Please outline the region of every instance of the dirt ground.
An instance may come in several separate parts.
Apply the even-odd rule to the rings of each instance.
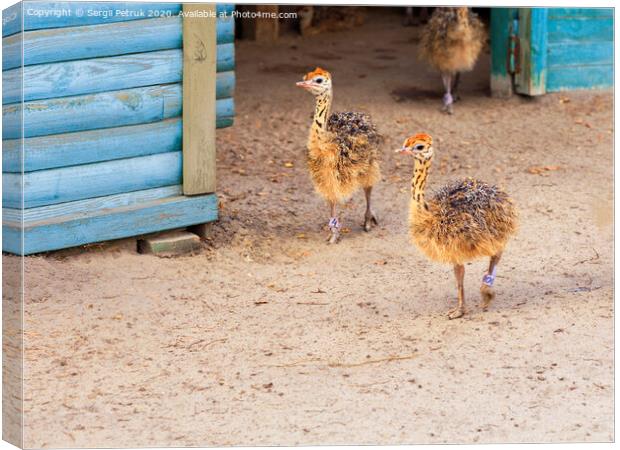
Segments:
[[[475,71],[463,77],[462,98],[452,117],[440,113],[441,79],[416,58],[417,29],[400,27],[400,16],[378,14],[361,28],[301,39],[291,35],[270,46],[240,40],[237,46],[237,115],[234,127],[218,131],[218,179],[221,213],[201,253],[165,259],[136,254],[134,239],[26,258],[25,446],[32,447],[284,445],[613,441],[613,117],[611,92],[576,92],[532,98],[495,99],[489,96],[489,54],[484,54]],[[405,137],[417,131],[430,132],[439,142],[429,184],[433,188],[457,177],[472,176],[504,186],[519,206],[521,229],[507,249],[499,267],[496,300],[486,313],[477,308],[479,283],[487,261],[466,265],[467,316],[450,322],[444,313],[454,304],[456,292],[451,267],[429,262],[407,241],[407,216],[411,160],[392,154]],[[386,139],[382,164],[383,178],[374,195],[381,226],[367,234],[362,231],[363,196],[360,192],[342,208],[347,232],[337,247],[325,244],[328,209],[313,190],[305,168],[305,146],[314,100],[293,84],[317,64],[333,72],[336,108],[369,111]],[[18,259],[4,255],[5,266]]]

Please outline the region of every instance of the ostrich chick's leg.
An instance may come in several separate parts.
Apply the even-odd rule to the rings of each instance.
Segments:
[[[443,97],[443,104],[442,111],[446,112],[449,114],[453,113],[452,105],[454,101],[451,94],[452,86],[452,81],[453,75],[449,73],[442,73],[441,75],[445,91],[446,91]]]
[[[367,232],[371,230],[373,224],[378,226],[378,221],[371,207],[371,200],[372,186],[364,187],[364,191],[366,200],[366,208],[365,215],[364,230]]]
[[[451,94],[452,92],[453,101],[456,102],[460,100],[460,95],[458,94],[458,90],[460,78],[460,72],[456,72],[452,85],[452,89]]]
[[[460,264],[454,264],[454,271],[457,283],[458,304],[456,308],[453,309],[448,312],[448,319],[455,319],[460,317],[464,315],[465,310],[464,303],[464,276],[465,270],[464,265]]]
[[[493,288],[493,284],[496,276],[497,266],[500,260],[502,254],[500,251],[499,253],[491,257],[487,274],[483,277],[481,286],[480,290],[481,294],[481,299],[482,301],[480,306],[485,310],[487,309],[490,303],[495,297],[495,292]]]
[[[331,233],[330,234],[327,240],[328,240],[329,244],[334,244],[338,242],[340,235],[340,229],[341,225],[339,220],[336,214],[336,203],[329,201],[330,209],[330,213],[331,215],[328,224]]]

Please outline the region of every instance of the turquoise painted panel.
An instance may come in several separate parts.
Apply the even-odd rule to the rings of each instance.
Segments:
[[[588,42],[593,41],[613,41],[614,25],[613,18],[599,18],[595,17],[588,19],[550,19],[548,22],[548,39],[549,43],[569,41],[584,41]]]
[[[552,92],[576,89],[588,89],[607,88],[613,85],[613,66],[609,64],[604,65],[571,67],[570,68],[562,67],[551,67],[548,69],[547,82],[547,91]]]
[[[180,84],[139,88],[72,97],[25,102],[23,106],[24,130],[24,137],[31,137],[115,127],[160,121],[181,115],[182,109],[182,93]],[[21,129],[22,105],[18,104],[3,105],[3,139],[15,139],[20,137]],[[234,102],[232,98],[216,100],[216,115],[219,127],[220,120],[225,120],[234,116]]]
[[[182,108],[181,86],[177,84],[160,86],[146,87],[87,95],[27,102],[23,103],[24,137],[81,131],[151,122],[162,120],[180,115]],[[3,105],[3,117],[6,125],[3,129],[3,139],[12,139],[20,136],[19,121],[22,114],[22,105],[18,104]]]
[[[132,205],[109,209],[105,208],[89,211],[79,215],[60,216],[51,221],[29,222],[24,229],[24,254],[29,254],[76,246],[90,243],[122,238],[182,227],[217,220],[217,197],[213,194],[208,195],[187,197],[183,196],[170,197],[151,201],[138,201]],[[3,223],[3,251],[21,254],[20,242],[22,231],[17,223]]]
[[[22,143],[24,152],[23,164],[25,172],[78,165],[176,151],[182,151],[182,122],[180,117],[154,123],[44,136],[3,141],[3,172],[20,172],[22,161]]]
[[[613,60],[613,41],[608,42],[592,42],[570,43],[566,42],[550,44],[548,46],[548,59],[547,63],[550,68],[557,66],[584,66],[591,65],[610,64]],[[565,69],[570,71],[570,68]]]
[[[137,191],[64,203],[51,205],[23,210],[10,208],[3,208],[2,213],[2,218],[3,222],[19,222],[21,216],[25,222],[31,224],[38,222],[42,222],[51,223],[55,221],[65,221],[67,216],[71,216],[75,218],[82,216],[86,216],[92,212],[129,206],[142,202],[146,202],[176,196],[182,195],[182,185],[164,186],[163,187]]]
[[[28,66],[3,72],[3,104],[18,102],[21,94],[20,90],[22,70],[24,87],[23,96],[24,101],[71,96],[92,93],[126,89],[136,87],[181,82],[183,66],[182,50],[176,49],[110,57]],[[235,80],[234,71],[217,74],[216,91],[217,98],[232,97]]]
[[[217,57],[217,72],[223,72],[230,71],[235,69],[235,43],[227,43],[225,44],[218,44],[217,49],[218,52]]]
[[[23,45],[24,65],[29,65],[135,53],[182,48],[182,19],[177,17],[131,21],[99,25],[31,31],[23,33]],[[20,65],[22,35],[16,34],[3,39],[3,71]],[[217,20],[217,44],[234,42],[234,19],[232,17]]]
[[[170,152],[166,153],[92,164],[31,172],[23,175],[24,191],[24,208],[30,208],[139,190],[179,184],[182,176],[182,152]],[[4,173],[3,178],[3,206],[10,208],[20,208],[19,184],[22,174]]]
[[[131,2],[34,2],[26,1],[24,5],[24,31],[43,29],[90,25],[137,20],[178,15],[181,10],[181,3],[153,3]],[[19,31],[22,14],[21,4],[16,4],[5,10],[3,23],[2,36],[8,36]],[[216,4],[216,15],[229,14],[235,9],[233,4]]]
[[[549,19],[568,18],[595,18],[604,17],[613,18],[613,8],[548,8],[549,12]]]

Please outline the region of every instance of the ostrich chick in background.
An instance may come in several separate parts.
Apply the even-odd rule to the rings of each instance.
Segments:
[[[409,222],[412,241],[429,259],[440,262],[453,264],[458,288],[458,306],[449,312],[449,319],[461,317],[465,313],[464,298],[464,263],[482,257],[490,257],[490,263],[481,285],[482,306],[485,310],[495,295],[493,288],[498,262],[509,239],[517,230],[517,213],[512,201],[507,194],[495,186],[470,178],[454,182],[443,187],[427,202],[425,195],[425,189],[429,171],[434,153],[431,136],[421,133],[408,138],[397,152],[414,156],[414,167],[411,185],[411,193]]]
[[[330,243],[335,243],[339,240],[341,224],[336,212],[337,204],[345,200],[360,188],[364,189],[366,200],[366,208],[364,224],[365,231],[370,231],[373,224],[377,225],[377,219],[371,207],[371,195],[373,186],[380,178],[378,155],[378,145],[382,140],[369,116],[358,112],[343,112],[330,114],[333,95],[331,74],[319,67],[305,75],[297,85],[314,95],[316,100],[315,111],[307,144],[308,154],[308,165],[314,188],[328,201],[331,216],[328,225],[331,233],[328,239]]]
[[[443,83],[445,91],[442,110],[450,114],[453,112],[452,105],[458,98],[457,90],[461,72],[472,70],[484,45],[485,39],[484,26],[476,14],[466,7],[453,8],[449,7],[445,8],[441,7],[435,9],[428,23],[424,29],[421,39],[420,50],[421,57],[441,73]]]

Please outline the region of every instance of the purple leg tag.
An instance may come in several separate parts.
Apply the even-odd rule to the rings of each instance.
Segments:
[[[339,230],[341,226],[339,221],[338,218],[334,217],[331,217],[328,223],[330,230],[335,231]]]
[[[492,287],[496,276],[497,266],[495,266],[491,274],[487,274],[483,277],[482,282],[486,285],[490,287]]]
[[[451,94],[449,93],[445,93],[443,97],[443,101],[444,105],[449,105],[453,103],[453,98]]]

